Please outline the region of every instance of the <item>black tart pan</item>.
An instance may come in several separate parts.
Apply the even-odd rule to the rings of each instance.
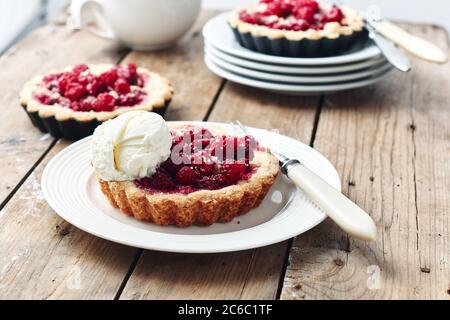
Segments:
[[[350,35],[342,35],[335,39],[323,38],[316,40],[305,39],[299,40],[289,40],[285,38],[273,39],[266,36],[253,36],[250,32],[242,33],[236,28],[231,27],[236,38],[240,45],[250,50],[265,54],[288,57],[316,58],[323,57],[329,57],[339,55],[362,47],[368,42],[368,34],[366,30],[354,32]]]
[[[78,140],[93,134],[96,127],[102,123],[102,122],[95,119],[88,121],[78,121],[73,119],[62,121],[57,120],[54,116],[46,117],[40,117],[38,111],[34,112],[29,112],[26,107],[27,106],[22,105],[34,126],[44,133],[49,133],[56,138],[62,138],[70,140]],[[163,116],[168,107],[170,101],[167,101],[163,107],[156,108],[151,111],[157,113]]]

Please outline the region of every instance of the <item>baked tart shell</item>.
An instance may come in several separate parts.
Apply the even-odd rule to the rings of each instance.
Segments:
[[[153,222],[158,225],[175,225],[179,227],[188,227],[192,225],[206,226],[218,222],[228,222],[238,216],[246,213],[259,206],[275,181],[278,173],[278,161],[271,155],[264,152],[265,159],[250,180],[241,182],[235,185],[216,190],[200,190],[187,195],[167,193],[149,193],[135,186],[133,181],[111,181],[99,180],[101,190],[112,205],[128,215],[143,221]]]
[[[44,76],[37,76],[25,84],[19,95],[20,104],[28,116],[34,126],[44,133],[48,133],[57,138],[63,138],[71,140],[77,140],[92,135],[96,127],[102,123],[128,111],[141,110],[158,113],[163,116],[172,99],[174,91],[169,81],[165,78],[144,68],[139,68],[138,71],[149,76],[149,80],[144,89],[148,90],[147,95],[142,102],[133,106],[117,108],[112,111],[108,111],[97,112],[93,111],[85,112],[78,112],[57,104],[53,105],[45,105],[36,100],[33,95],[35,91],[43,80]],[[102,70],[109,70],[113,65],[90,65],[90,67]],[[49,74],[59,72],[65,70],[52,70]]]
[[[266,36],[255,36],[249,32],[242,33],[236,28],[232,28],[234,35],[240,45],[250,50],[265,54],[278,56],[289,57],[317,58],[334,56],[362,48],[368,42],[368,33],[364,30],[347,35],[341,35],[337,38],[333,39],[327,38],[323,38],[316,40],[305,39],[299,40],[290,40],[283,38],[272,39]]]
[[[347,25],[340,25],[337,23],[331,23],[322,30],[291,31],[287,30],[278,30],[263,26],[250,24],[240,20],[239,15],[240,9],[234,11],[230,16],[228,22],[233,32],[236,39],[240,45],[250,50],[265,54],[288,57],[298,57],[313,58],[334,56],[362,48],[369,40],[367,31],[364,27],[364,22],[360,14],[351,8],[342,5],[341,9],[345,12]]]
[[[43,133],[48,133],[57,138],[62,138],[70,140],[77,140],[92,135],[96,127],[105,121],[113,118],[116,116],[111,116],[111,117],[101,121],[95,118],[87,120],[79,120],[75,118],[71,118],[63,120],[59,120],[53,115],[46,117],[41,116],[38,111],[29,111],[26,104],[21,104],[27,114],[33,125],[39,129]],[[151,111],[164,116],[165,112],[170,104],[170,100],[165,102],[165,105],[152,108]],[[135,108],[131,107],[126,111],[136,110]]]

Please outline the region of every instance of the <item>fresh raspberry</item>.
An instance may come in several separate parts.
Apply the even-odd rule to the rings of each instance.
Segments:
[[[264,14],[269,15],[275,15],[279,17],[285,17],[290,13],[288,9],[284,4],[283,6],[283,2],[279,1],[275,1],[268,3],[266,11]]]
[[[129,74],[129,78],[128,78],[132,83],[136,83],[136,82],[138,78],[137,65],[133,63],[131,63],[127,66]]]
[[[191,159],[193,165],[196,170],[196,172],[199,177],[208,176],[212,174],[215,169],[215,164],[206,154],[205,156],[203,152],[199,152],[195,154],[194,154]]]
[[[325,14],[323,12],[319,12],[314,15],[315,23],[318,24],[322,23],[325,19]]]
[[[51,82],[57,81],[57,80],[59,76],[58,74],[49,74],[51,75],[47,75],[43,77],[43,82],[46,84],[53,83]]]
[[[74,82],[67,84],[67,86],[64,95],[67,98],[72,101],[77,101],[82,98],[87,94],[87,91],[85,87],[78,83]]]
[[[195,183],[196,183],[197,177],[196,173],[193,167],[191,166],[185,166],[180,169],[176,175],[176,181],[180,183],[186,185],[191,185]]]
[[[117,69],[117,74],[119,78],[122,78],[126,80],[130,83],[132,84],[136,84],[138,79],[137,67],[136,64],[131,63],[126,66],[119,66]]]
[[[317,1],[313,0],[299,0],[297,4],[298,7],[308,7],[312,9],[314,13],[320,12],[319,11],[320,9],[319,4]]]
[[[201,164],[195,165],[196,172],[199,177],[209,176],[213,173],[215,169],[215,165],[214,163],[206,162],[202,162]]]
[[[243,163],[232,162],[226,161],[228,162],[223,163],[220,168],[220,173],[223,174],[229,183],[233,184],[237,182],[241,179],[244,174],[246,170],[246,165]]]
[[[116,104],[116,99],[111,95],[107,93],[103,93],[98,96],[96,100],[93,104],[93,109],[98,112],[103,111],[113,111]]]
[[[201,139],[203,140],[199,140],[201,141],[202,149],[204,149],[208,147],[210,143],[211,140],[209,139]]]
[[[87,65],[83,64],[79,64],[75,66],[74,66],[72,70],[73,73],[77,75],[78,75],[83,72],[89,69],[89,67]]]
[[[312,23],[315,21],[314,16],[315,12],[314,11],[311,7],[307,6],[303,6],[298,8],[297,9],[295,12],[295,17],[300,20],[303,20],[311,24]]]
[[[129,83],[124,79],[120,78],[115,82],[114,86],[114,90],[120,95],[124,95],[130,93],[131,89]]]
[[[82,85],[85,86],[90,83],[94,80],[95,76],[91,74],[88,74],[84,75],[79,75],[77,76],[75,81],[73,82],[77,82]]]
[[[142,93],[135,91],[133,92],[131,92],[125,95],[120,96],[118,100],[118,105],[121,106],[133,106],[140,103],[142,100]]]
[[[107,86],[112,87],[114,86],[114,84],[118,78],[117,70],[118,69],[114,68],[101,74],[100,77]]]
[[[245,11],[242,11],[240,14],[240,20],[250,24],[260,24],[262,23],[261,18],[261,14],[256,12],[250,14]]]
[[[327,22],[340,22],[343,20],[344,16],[342,10],[337,7],[334,6],[332,9],[325,14],[325,19],[323,19]]]
[[[44,93],[39,93],[34,95],[35,99],[36,99],[41,103],[45,105],[50,105],[55,103],[56,101],[53,99],[48,95]]]
[[[67,90],[68,85],[73,82],[76,82],[76,76],[69,72],[63,72],[59,77],[57,81],[58,90],[60,94],[64,95],[66,90]]]
[[[107,86],[104,82],[100,77],[95,77],[95,76],[86,84],[86,88],[90,95],[95,96],[96,96],[101,93],[106,91],[107,90]]]
[[[73,110],[75,111],[82,112],[87,112],[93,110],[93,105],[89,102],[85,100],[81,100],[83,101],[77,101],[71,102],[69,107]]]

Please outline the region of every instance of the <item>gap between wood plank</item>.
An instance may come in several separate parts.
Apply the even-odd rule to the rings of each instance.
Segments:
[[[227,81],[226,79],[222,79],[222,81],[210,105],[209,106],[207,111],[203,119],[203,121],[208,121],[209,118],[224,88]]]
[[[279,300],[281,295],[282,290],[283,288],[284,280],[289,262],[290,251],[292,247],[295,238],[288,239],[288,242],[284,257],[284,261],[282,269],[279,280],[277,291],[275,296],[275,300]],[[309,145],[313,148],[315,140],[319,122],[321,113],[325,99],[325,95],[320,95],[314,119],[313,127],[311,133],[311,137]]]
[[[114,298],[114,300],[119,300],[125,287],[134,271],[142,255],[144,250],[140,248],[138,248],[134,258],[130,266],[130,267],[125,275],[124,279],[122,281]]]
[[[25,174],[19,182],[11,191],[6,197],[4,201],[0,204],[0,211],[1,211],[16,193],[36,168],[56,144],[59,140],[60,139],[53,139],[52,143],[50,144],[44,152],[39,158]]]
[[[59,138],[53,138],[52,142],[47,148],[44,152],[26,173],[23,177],[16,185],[6,197],[4,201],[0,204],[0,211],[1,211],[16,193],[36,168],[42,161],[45,157],[51,150],[61,139]],[[130,53],[130,50],[126,50],[119,58],[117,61],[117,65],[118,64]]]
[[[416,248],[419,252],[419,221],[418,198],[417,180],[416,175],[416,159],[417,151],[415,137],[415,130],[414,111],[413,113],[414,105],[414,88],[413,88],[415,80],[414,79],[414,74],[412,74],[411,86],[412,86],[410,95],[411,105],[409,110],[410,112],[411,122],[410,126],[411,130],[411,138],[413,149],[412,165],[413,171],[413,177],[414,197],[415,211],[416,233]],[[419,255],[419,262],[421,265],[420,256],[420,252]]]
[[[113,300],[119,300],[124,290],[138,263],[142,256],[144,249],[138,248],[138,249],[129,269],[126,274]],[[203,121],[207,121],[217,102],[227,82],[227,79],[223,79],[214,97],[213,98],[203,119]],[[127,56],[125,55],[121,60]]]

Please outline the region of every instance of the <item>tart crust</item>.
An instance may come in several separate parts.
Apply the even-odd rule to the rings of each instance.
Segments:
[[[277,177],[279,169],[277,159],[268,152],[258,150],[250,164],[257,169],[250,179],[218,190],[201,190],[187,194],[167,193],[149,193],[137,187],[133,181],[106,181],[98,178],[101,190],[112,205],[128,215],[140,220],[152,222],[159,225],[175,225],[179,227],[187,227],[193,225],[207,226],[217,222],[228,222],[237,216],[246,213],[259,206]],[[205,127],[211,130],[210,126]]]
[[[74,120],[80,122],[98,121],[101,122],[111,119],[123,113],[133,110],[155,111],[164,108],[172,98],[174,90],[168,80],[156,73],[151,72],[144,68],[138,68],[138,72],[149,76],[143,89],[147,94],[141,103],[130,107],[126,107],[118,108],[112,111],[95,112],[97,111],[82,112],[76,111],[58,104],[50,105],[44,105],[34,98],[33,95],[45,89],[41,85],[44,75],[37,76],[25,84],[19,95],[20,103],[28,113],[37,113],[39,117],[44,118],[54,117],[56,121],[63,121]],[[109,64],[102,64],[98,65],[88,65],[93,74],[99,74],[109,70],[115,65]],[[67,68],[63,70],[53,70],[47,74],[57,73],[70,70],[72,68]]]
[[[325,24],[324,29],[320,30],[309,29],[304,31],[281,30],[270,28],[266,26],[247,23],[239,19],[239,12],[244,9],[251,9],[253,6],[241,8],[234,11],[229,18],[229,23],[232,28],[237,30],[241,33],[249,33],[255,37],[266,37],[270,39],[278,39],[285,38],[291,41],[300,41],[305,39],[312,40],[319,40],[323,38],[331,39],[335,39],[342,35],[348,36],[355,32],[363,31],[364,27],[364,22],[362,16],[355,10],[346,6],[341,6],[340,8],[343,12],[345,16],[343,21],[345,25],[342,25],[336,22],[332,22]],[[321,2],[320,7],[325,9],[329,9],[332,7]]]
[[[247,23],[239,19],[239,12],[244,9],[249,10],[258,10],[258,5],[256,5],[235,10],[229,17],[228,22],[236,38],[240,45],[250,50],[265,54],[289,57],[302,57],[313,58],[335,56],[349,51],[357,47],[361,47],[367,43],[368,37],[367,31],[364,28],[364,22],[362,17],[357,11],[345,6],[340,7],[344,13],[345,17],[343,21],[345,25],[335,22],[326,23],[322,30],[317,30],[311,29],[303,31],[281,30],[270,28],[266,26]],[[332,6],[320,2],[319,5],[324,9],[328,9]]]

